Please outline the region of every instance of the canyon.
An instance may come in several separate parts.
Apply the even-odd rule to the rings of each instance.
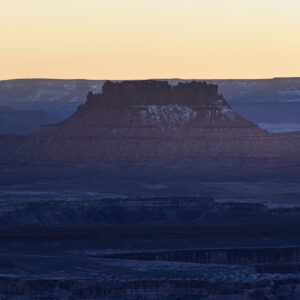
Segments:
[[[115,196],[98,193],[58,192],[38,193],[34,191],[25,193],[13,192],[12,188],[1,191],[0,224],[0,298],[5,299],[124,299],[128,300],[147,299],[230,299],[298,299],[300,284],[299,278],[300,266],[299,229],[300,207],[279,206],[274,208],[255,201],[249,202],[217,201],[209,197],[191,197],[177,196],[151,197]]]
[[[17,109],[13,107],[7,106],[0,106],[0,134],[25,134],[33,132],[38,130],[41,125],[52,124],[61,121],[60,118],[48,115],[46,112],[37,110],[27,110]]]
[[[74,113],[63,121],[49,125],[29,134],[0,135],[0,299],[112,299],[116,300],[159,299],[209,300],[238,299],[299,299],[300,283],[299,197],[300,133],[270,133],[235,112],[215,84],[195,81],[171,83],[159,80],[105,82],[100,93],[89,92],[85,103],[80,105]]]

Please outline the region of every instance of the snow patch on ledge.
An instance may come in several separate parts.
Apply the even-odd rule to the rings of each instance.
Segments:
[[[192,107],[181,105],[149,105],[145,106],[139,106],[140,114],[143,119],[151,121],[156,123],[165,122],[176,124],[186,124],[191,120],[197,117],[198,113]]]
[[[221,105],[220,104],[217,108],[217,115],[219,115],[222,119],[227,120],[234,120],[236,117],[235,113],[233,111],[230,106],[226,105],[227,106]]]

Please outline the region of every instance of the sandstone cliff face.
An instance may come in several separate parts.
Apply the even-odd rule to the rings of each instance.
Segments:
[[[244,119],[234,112],[219,93],[217,86],[200,82],[180,83],[176,86],[170,86],[167,82],[150,80],[148,81],[127,81],[119,83],[108,82],[104,84],[102,94],[89,93],[85,104],[78,107],[78,111],[64,121],[55,125],[45,127],[35,134],[28,136],[9,136],[1,138],[4,146],[0,152],[0,160],[7,162],[13,161],[32,162],[70,163],[75,164],[86,163],[100,166],[104,164],[114,165],[127,164],[134,165],[159,163],[174,160],[182,163],[187,160],[201,162],[197,168],[211,168],[223,162],[234,162],[238,168],[242,162],[245,168],[254,163],[248,159],[276,159],[280,165],[286,167],[287,161],[298,159],[298,145],[300,145],[300,138],[298,134],[282,135],[272,135],[261,129],[253,123]]]

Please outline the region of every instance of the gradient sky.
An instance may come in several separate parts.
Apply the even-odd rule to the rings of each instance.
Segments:
[[[0,79],[41,77],[56,78],[133,79],[178,77],[185,78],[261,78],[281,76],[300,76],[300,0],[294,0],[0,0]]]

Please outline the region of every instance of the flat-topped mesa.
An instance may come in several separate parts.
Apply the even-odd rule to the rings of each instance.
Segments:
[[[88,93],[86,104],[80,105],[74,114],[64,121],[53,126],[40,130],[39,135],[78,136],[87,136],[111,138],[161,138],[174,137],[178,138],[197,137],[205,135],[260,135],[265,133],[258,126],[244,119],[232,110],[218,90],[218,86],[216,85],[193,81],[188,83],[181,83],[172,86],[167,81],[154,80],[132,81],[116,82],[106,81],[101,94]]]
[[[223,97],[219,94],[217,85],[209,84],[205,82],[198,82],[194,81],[189,83],[180,83],[175,86],[171,86],[167,81],[151,80],[146,80],[144,81],[133,81],[115,82],[108,81],[104,84],[102,94],[93,94],[91,91],[88,95],[86,104],[89,105],[114,106],[119,105],[123,106],[134,105],[170,105],[174,104],[190,106],[193,105],[216,105],[218,100],[223,100]]]
[[[242,165],[248,172],[248,167],[255,168],[253,159],[258,158],[255,162],[258,170],[263,167],[261,163],[262,159],[269,159],[273,161],[279,166],[287,166],[291,158],[298,161],[300,138],[296,137],[272,135],[261,129],[255,124],[243,118],[233,111],[219,92],[217,86],[201,82],[180,83],[172,87],[167,81],[151,80],[144,81],[106,82],[101,94],[89,93],[86,103],[80,106],[74,114],[65,120],[55,125],[50,126],[28,136],[18,137],[3,137],[1,141],[0,161],[34,162],[46,162],[100,165],[151,165],[156,166],[166,162],[175,161],[185,167],[185,161],[202,163],[196,165],[202,170],[210,170],[219,167],[223,170],[222,163],[227,164],[231,167],[239,169]]]

